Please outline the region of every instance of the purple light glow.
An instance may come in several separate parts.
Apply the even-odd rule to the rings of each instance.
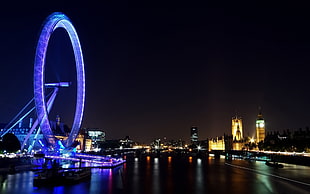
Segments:
[[[52,132],[48,118],[48,112],[46,106],[44,89],[45,87],[44,80],[45,82],[45,58],[49,40],[53,32],[58,28],[64,28],[67,32],[70,38],[72,45],[75,57],[77,77],[77,97],[75,114],[73,123],[71,131],[68,138],[64,143],[64,147],[70,147],[74,141],[77,136],[80,129],[81,124],[83,115],[85,98],[85,82],[84,65],[82,52],[81,47],[78,36],[74,27],[67,16],[62,13],[56,12],[48,16],[43,26],[38,43],[36,50],[35,60],[34,65],[34,95],[36,107],[36,110],[41,129],[44,136],[50,146],[55,147],[56,145],[56,138]]]
[[[50,155],[45,157],[48,158],[57,159],[74,161],[78,162],[79,161],[92,164],[98,164],[101,166],[95,166],[98,167],[114,167],[122,164],[125,163],[125,160],[121,159],[117,159],[113,158],[100,156],[82,155],[75,155],[78,157],[73,157],[55,156]]]

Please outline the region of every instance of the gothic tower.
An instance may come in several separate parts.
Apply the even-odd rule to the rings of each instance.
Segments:
[[[264,141],[265,137],[265,122],[261,112],[261,111],[260,109],[258,116],[256,120],[256,141],[257,143],[261,141]]]
[[[233,117],[232,120],[232,129],[233,141],[239,141],[243,139],[243,135],[242,120],[241,118],[236,116],[237,117]]]

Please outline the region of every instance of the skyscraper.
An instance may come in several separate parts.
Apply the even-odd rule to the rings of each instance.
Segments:
[[[61,120],[59,115],[57,115],[56,118],[56,122],[57,126],[60,126],[60,122]]]
[[[262,115],[261,111],[259,111],[258,118],[256,120],[256,142],[264,141],[265,137],[265,122]]]
[[[198,139],[198,128],[196,126],[192,126],[191,129],[191,143],[193,144],[197,143]]]
[[[243,139],[243,134],[242,121],[243,120],[239,117],[236,116],[232,118],[232,131],[233,141],[239,141]]]

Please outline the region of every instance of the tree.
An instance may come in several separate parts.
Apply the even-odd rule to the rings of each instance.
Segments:
[[[264,148],[264,142],[262,141],[261,140],[258,144],[258,146],[259,150],[263,150]]]
[[[19,149],[20,151],[21,146],[19,141],[15,135],[11,133],[7,133],[7,134],[3,136],[1,150],[2,148],[2,151],[6,150],[5,151],[10,153],[17,152]]]

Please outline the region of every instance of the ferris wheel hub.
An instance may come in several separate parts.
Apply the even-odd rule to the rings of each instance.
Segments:
[[[70,86],[71,84],[71,82],[58,82],[54,83],[46,83],[43,85],[47,88],[65,88]]]

